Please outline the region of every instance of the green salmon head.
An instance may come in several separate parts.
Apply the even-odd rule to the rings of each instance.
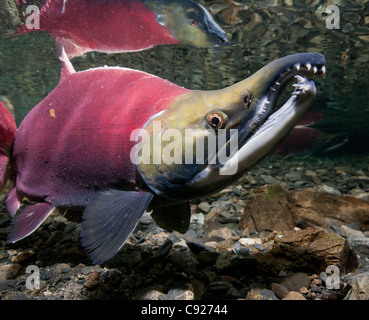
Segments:
[[[325,73],[325,57],[317,53],[303,53],[292,55],[273,61],[248,78],[224,89],[209,91],[190,91],[176,97],[171,103],[168,108],[153,116],[148,120],[142,131],[145,132],[137,148],[138,169],[148,186],[158,195],[175,200],[187,200],[204,196],[220,190],[235,180],[251,166],[274,149],[294,126],[310,106],[316,95],[316,88],[314,82],[305,78]],[[296,78],[295,88],[289,100],[277,110],[276,103],[277,99],[288,82]]]
[[[226,34],[218,24],[214,20],[209,12],[201,5],[191,0],[177,0],[173,1],[167,0],[145,0],[144,2],[148,8],[154,12],[157,16],[157,21],[162,25],[169,29],[172,34],[181,44],[197,46],[198,47],[208,47],[216,45],[230,43],[226,35]]]

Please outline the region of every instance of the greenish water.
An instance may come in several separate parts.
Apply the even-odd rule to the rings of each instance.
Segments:
[[[318,94],[313,106],[314,110],[324,114],[324,118],[313,126],[326,134],[327,141],[323,141],[323,149],[341,141],[348,141],[338,150],[344,154],[354,153],[367,154],[369,150],[369,74],[368,70],[369,50],[369,1],[351,1],[287,0],[241,1],[219,0],[217,1],[198,1],[206,6],[235,45],[221,50],[201,49],[185,46],[161,46],[139,52],[115,54],[89,53],[72,60],[75,69],[80,70],[104,65],[128,67],[145,71],[167,79],[179,85],[192,89],[217,89],[234,83],[247,77],[272,60],[297,52],[319,52],[325,55],[327,62],[327,75],[325,79],[316,79]],[[60,62],[57,57],[54,40],[45,32],[37,32],[15,36],[7,36],[14,28],[0,15],[1,22],[0,53],[0,95],[7,97],[14,104],[18,125],[32,107],[42,100],[58,83],[60,75]],[[325,9],[330,4],[336,4],[340,11],[340,29],[327,29]],[[337,140],[331,142],[330,138],[337,136]]]

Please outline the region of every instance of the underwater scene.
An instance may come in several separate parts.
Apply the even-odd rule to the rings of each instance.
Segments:
[[[369,300],[369,23],[369,1],[307,0],[0,0],[0,300],[204,300],[218,300],[218,308],[173,310],[137,305],[137,314],[228,314],[232,312],[226,302],[249,300]]]

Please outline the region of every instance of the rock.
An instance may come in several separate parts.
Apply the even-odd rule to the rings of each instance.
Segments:
[[[15,263],[19,263],[24,261],[34,256],[35,255],[35,251],[32,249],[28,249],[19,253],[14,257],[12,258],[12,262]]]
[[[278,299],[275,294],[272,290],[264,289],[263,289],[259,290],[259,291],[263,298],[263,300],[278,300]]]
[[[340,229],[341,231],[341,235],[344,237],[348,238],[350,236],[365,237],[363,232],[359,231],[361,230],[356,230],[345,225],[341,225]]]
[[[252,273],[255,271],[256,264],[256,260],[252,257],[241,255],[237,255],[230,251],[225,251],[220,253],[216,261],[215,266],[219,273],[226,273],[224,274],[230,273],[230,274],[239,272],[243,274]]]
[[[351,290],[348,294],[346,298],[348,299],[346,300],[369,300],[369,272],[364,272],[366,273],[359,274],[355,276],[351,282]]]
[[[291,230],[298,225],[304,228],[326,229],[333,231],[332,224],[337,226],[346,225],[355,222],[359,225],[360,229],[365,230],[366,225],[369,220],[369,204],[367,201],[358,199],[350,196],[339,196],[315,191],[311,189],[306,189],[302,191],[285,191],[279,186],[268,186],[254,189],[250,195],[244,209],[244,213],[240,221],[240,229],[244,230],[248,229],[260,232],[265,231],[282,231]]]
[[[159,300],[159,297],[163,295],[163,293],[157,290],[148,290],[147,292],[140,296],[139,297],[138,299],[141,300]]]
[[[276,232],[272,234],[269,240],[268,250],[258,253],[254,256],[257,262],[257,268],[262,272],[272,273],[277,275],[282,271],[301,271],[315,273],[319,273],[330,265],[337,265],[343,273],[353,271],[357,266],[357,259],[355,254],[345,239],[335,234],[314,230],[309,228],[304,230],[297,230],[280,232]]]
[[[209,237],[214,236],[220,237],[224,239],[228,239],[232,237],[232,234],[229,228],[227,227],[223,227],[215,230],[213,230],[208,233]]]
[[[23,267],[19,264],[17,263],[13,264],[8,264],[0,265],[0,282],[12,279],[14,279],[22,268]]]
[[[281,283],[281,284],[285,287],[290,291],[295,291],[299,292],[301,288],[305,287],[309,287],[310,283],[310,278],[307,274],[300,272],[298,273],[293,273],[287,276]]]
[[[282,299],[288,295],[289,291],[286,287],[280,284],[276,283],[272,283],[271,286],[271,288],[272,290],[279,299]]]
[[[198,259],[200,263],[207,265],[213,265],[215,264],[217,259],[219,255],[219,253],[215,252],[205,251],[201,251],[198,255]]]
[[[250,248],[242,246],[240,242],[237,242],[233,244],[232,249],[235,254],[240,255],[249,256],[250,254]]]
[[[199,241],[188,241],[190,240],[186,241],[187,246],[196,254],[199,254],[201,251],[216,252],[216,249],[212,247],[208,246],[203,243]]]
[[[359,265],[360,267],[364,266],[369,265],[369,238],[365,237],[359,237],[354,235],[350,235],[347,240],[349,245],[354,251],[359,261]]]
[[[262,240],[259,238],[241,238],[238,240],[242,245],[247,246],[258,244],[262,245]]]
[[[318,189],[319,192],[326,193],[334,195],[340,196],[342,195],[340,191],[335,188],[334,187],[323,184],[324,185],[319,186]]]
[[[293,291],[292,291],[290,292],[289,292],[287,296],[282,299],[283,300],[306,300],[306,299],[301,293]]]
[[[168,261],[172,263],[177,269],[182,271],[188,274],[193,274],[197,269],[200,265],[200,263],[195,255],[192,251],[188,250],[184,251],[176,250],[171,250],[167,257]]]
[[[315,293],[322,293],[322,289],[316,285],[311,285],[310,290]]]
[[[170,289],[167,294],[163,294],[158,296],[159,300],[194,300],[194,294],[192,290],[176,289]],[[188,286],[192,287],[191,285]]]
[[[256,230],[260,232],[265,230],[276,231],[292,230],[296,225],[294,217],[288,206],[287,199],[287,192],[283,190],[280,186],[273,186],[269,187],[256,188],[252,191],[249,197],[244,210],[244,214],[240,221],[240,227],[242,231],[247,228]]]
[[[198,207],[202,212],[207,213],[210,211],[210,206],[208,202],[201,202],[198,206]]]
[[[240,293],[236,288],[232,287],[226,292],[226,298],[229,299],[235,299],[242,298],[241,294]]]
[[[92,289],[96,287],[96,286],[100,284],[99,277],[99,272],[96,270],[94,270],[91,274],[87,281],[85,281],[84,286],[88,289]]]
[[[245,300],[263,300],[263,296],[262,295],[258,290],[252,289],[252,290],[248,292],[245,298]]]

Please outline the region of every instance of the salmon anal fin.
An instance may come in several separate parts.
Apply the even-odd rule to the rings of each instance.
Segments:
[[[6,243],[13,243],[24,238],[29,235],[39,227],[42,223],[55,208],[52,204],[46,203],[38,203],[31,206],[26,207],[12,219],[12,224],[8,238]]]

